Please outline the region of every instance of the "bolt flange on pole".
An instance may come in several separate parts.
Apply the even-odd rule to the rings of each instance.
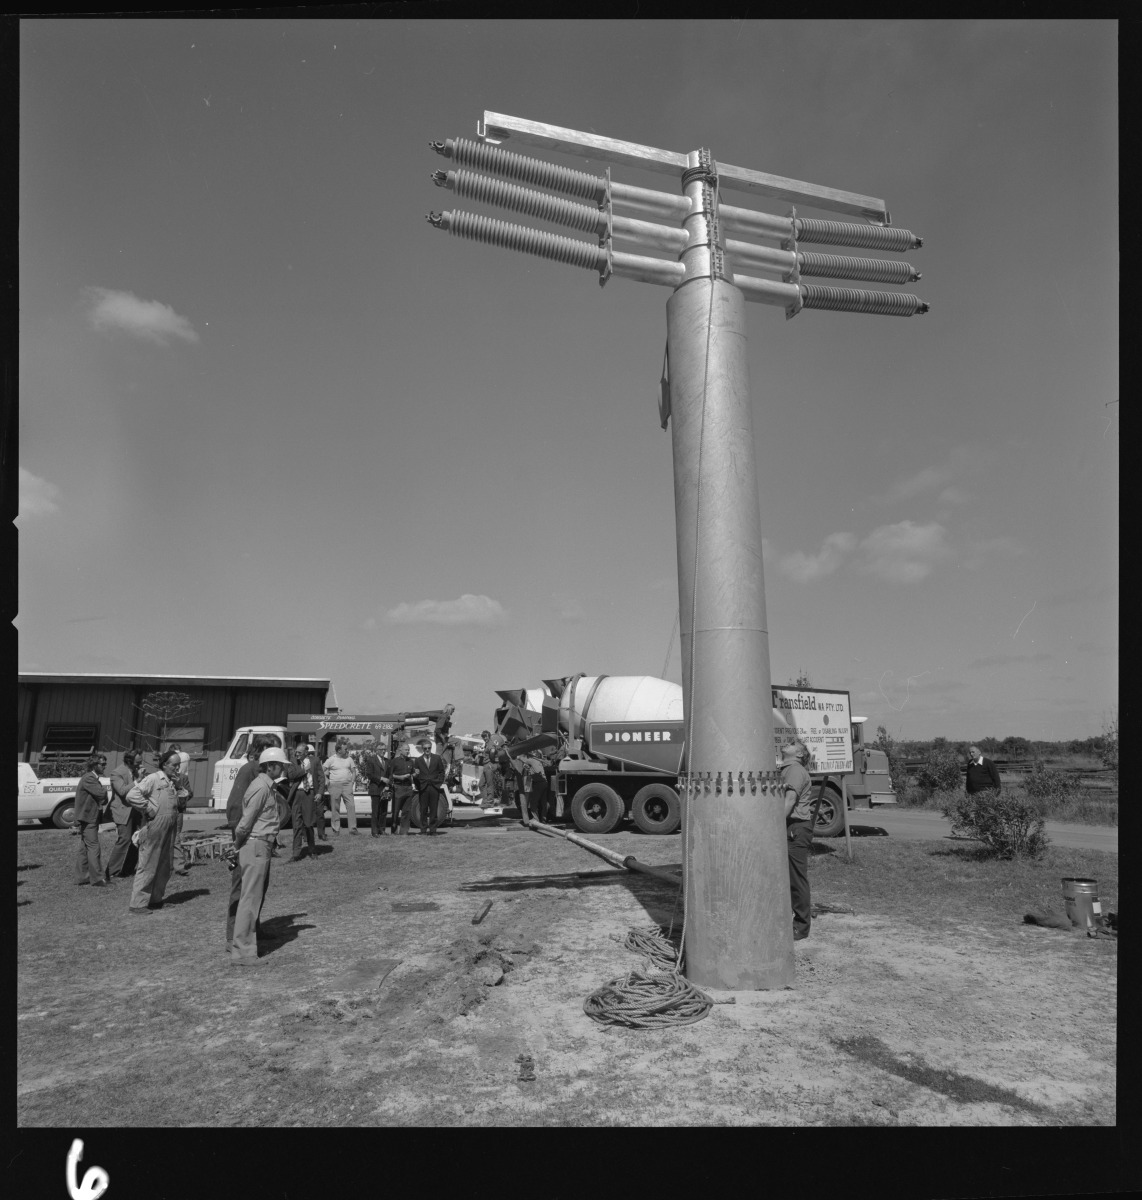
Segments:
[[[779,989],[794,983],[794,962],[786,838],[780,789],[734,787],[745,773],[767,778],[774,767],[770,663],[762,565],[760,512],[746,346],[745,301],[742,292],[726,279],[716,220],[716,184],[706,152],[695,152],[683,177],[683,190],[692,200],[688,244],[681,257],[687,275],[667,304],[681,644],[687,733],[685,778],[685,949],[687,978],[700,987],[752,990]]]

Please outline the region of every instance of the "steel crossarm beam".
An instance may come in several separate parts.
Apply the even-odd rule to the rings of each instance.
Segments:
[[[678,176],[688,167],[686,154],[528,120],[486,110],[477,128],[478,137],[493,142],[513,139],[524,144]],[[722,188],[734,189],[857,216],[879,224],[889,225],[890,219],[885,202],[879,199],[718,162],[714,165]]]

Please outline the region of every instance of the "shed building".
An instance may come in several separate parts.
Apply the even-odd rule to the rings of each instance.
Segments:
[[[336,703],[331,680],[307,678],[236,677],[20,672],[18,676],[18,747],[20,759],[48,771],[53,763],[85,757],[97,750],[107,754],[109,769],[118,764],[126,750],[161,751],[175,743],[191,755],[192,806],[207,806],[214,763],[221,757],[235,728],[253,724],[284,724],[289,713],[335,711]]]

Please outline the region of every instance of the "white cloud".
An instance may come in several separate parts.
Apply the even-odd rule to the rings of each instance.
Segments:
[[[827,535],[818,554],[810,555],[800,552],[794,552],[780,557],[777,563],[779,573],[798,583],[808,583],[824,577],[834,572],[857,545],[857,538],[850,533],[839,532]]]
[[[945,542],[946,532],[943,526],[935,522],[919,526],[909,519],[895,524],[878,527],[859,544],[863,554],[862,569],[891,583],[915,583],[929,576],[939,562],[951,556],[951,550]]]
[[[952,447],[945,462],[929,465],[893,484],[885,493],[873,498],[873,503],[888,504],[913,498],[923,494],[938,493],[938,500],[945,504],[964,504],[972,498],[968,490],[952,483],[976,472],[988,462],[994,452],[991,448],[964,444]]]
[[[484,595],[463,594],[457,599],[444,601],[428,599],[413,603],[403,602],[386,613],[386,621],[400,624],[423,623],[449,625],[494,625],[502,623],[506,617],[506,612],[498,601]]]
[[[911,476],[899,481],[881,498],[883,502],[889,503],[905,499],[910,499],[924,492],[930,492],[949,484],[955,473],[949,464],[937,466],[928,466]]]
[[[157,301],[142,300],[131,293],[96,287],[86,288],[86,298],[89,305],[88,317],[93,328],[99,331],[119,330],[164,346],[172,336],[196,344],[199,340],[199,336],[188,319],[178,314],[169,306]]]
[[[60,493],[57,486],[21,467],[19,471],[19,518],[47,515],[58,511],[57,499]]]

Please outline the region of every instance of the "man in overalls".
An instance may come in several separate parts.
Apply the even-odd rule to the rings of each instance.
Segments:
[[[263,750],[259,758],[260,770],[244,796],[242,817],[234,831],[234,843],[238,850],[238,860],[241,877],[240,897],[229,941],[231,962],[240,966],[256,965],[259,961],[257,951],[257,926],[270,878],[270,863],[276,849],[276,838],[280,825],[278,802],[274,786],[289,764],[286,752],[277,746]]]

